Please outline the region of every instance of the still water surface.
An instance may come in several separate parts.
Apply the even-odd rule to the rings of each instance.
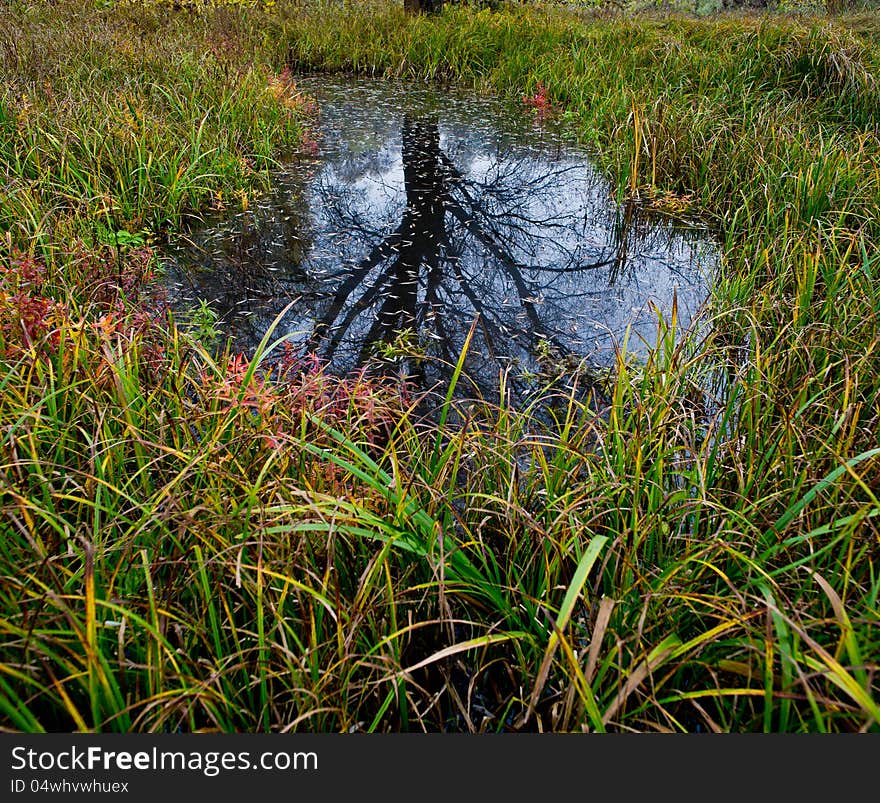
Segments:
[[[628,334],[628,351],[643,353],[656,341],[658,313],[668,318],[676,298],[679,326],[685,328],[707,296],[718,253],[704,230],[647,216],[615,202],[611,186],[559,125],[536,120],[530,109],[466,93],[368,79],[300,78],[297,87],[315,98],[320,109],[317,156],[278,171],[272,190],[243,210],[214,217],[167,249],[165,256],[172,303],[181,311],[207,300],[237,351],[252,352],[276,316],[293,301],[273,337],[286,335],[299,354],[315,354],[337,371],[353,370],[390,343],[405,344],[431,359],[396,363],[422,382],[442,381],[457,360],[473,321],[477,321],[464,369],[478,390],[489,391],[505,369],[512,384],[524,388],[549,365],[606,366],[614,361],[614,346]]]

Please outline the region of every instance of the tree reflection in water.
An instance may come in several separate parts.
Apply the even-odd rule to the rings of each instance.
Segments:
[[[351,120],[357,98],[346,92],[321,100],[325,147],[323,161],[305,181],[304,203],[287,200],[285,230],[271,211],[251,214],[246,237],[241,226],[205,230],[195,242],[224,241],[195,272],[185,248],[175,252],[176,279],[190,299],[208,298],[232,328],[240,349],[254,348],[273,317],[292,298],[297,300],[282,326],[305,354],[313,352],[340,370],[354,369],[375,353],[379,345],[400,341],[402,332],[411,347],[436,359],[403,361],[422,381],[442,381],[457,360],[474,319],[478,322],[468,353],[466,373],[482,392],[494,386],[503,367],[525,382],[550,360],[557,364],[607,363],[613,356],[613,342],[632,326],[631,344],[651,342],[657,325],[651,302],[668,313],[675,293],[683,323],[706,295],[705,245],[637,213],[632,206],[619,209],[610,201],[607,185],[578,151],[529,139],[493,138],[482,123],[444,119],[442,111],[370,103],[368,89],[361,120]]]

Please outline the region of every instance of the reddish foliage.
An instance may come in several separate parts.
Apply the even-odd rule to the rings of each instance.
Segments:
[[[147,246],[126,249],[122,255],[110,245],[91,250],[81,246],[73,256],[78,266],[79,282],[92,301],[104,307],[114,307],[121,301],[136,303],[142,300],[147,288],[153,277],[154,265],[154,250]]]
[[[206,396],[220,401],[223,412],[238,409],[247,413],[260,432],[265,444],[277,449],[289,434],[297,441],[300,437],[301,415],[312,416],[326,425],[349,432],[357,432],[371,444],[376,445],[393,424],[393,420],[399,412],[403,399],[384,383],[367,377],[364,370],[346,378],[333,375],[313,352],[303,357],[296,354],[290,343],[269,371],[256,370],[248,376],[251,366],[247,357],[242,354],[232,355],[221,378],[204,370],[200,379]],[[310,438],[317,441],[325,438],[318,425],[307,422]],[[291,422],[296,431],[290,432]]]
[[[535,93],[532,95],[523,94],[522,99],[523,103],[532,109],[541,121],[553,111],[553,105],[549,95],[549,90],[542,82],[538,82]]]
[[[0,356],[18,358],[26,351],[39,350],[54,353],[60,340],[60,327],[66,318],[67,312],[66,306],[47,295],[45,266],[31,256],[15,253],[7,265],[0,265]]]
[[[125,303],[120,299],[115,306],[100,317],[94,325],[95,330],[105,345],[113,347],[118,355],[125,353],[136,347],[140,367],[146,376],[156,382],[165,363],[165,336],[164,319],[142,307],[136,307],[131,310],[127,309]],[[113,350],[105,353],[105,361],[113,357]]]
[[[85,297],[84,320],[73,320],[68,305],[52,297],[60,291],[49,283],[46,265],[32,256],[13,252],[6,265],[0,264],[0,358],[42,360],[56,355],[64,329],[79,333],[85,331],[83,326],[90,318],[92,325],[85,327],[96,335],[101,345],[95,352],[99,363],[94,366],[99,377],[108,373],[107,361],[114,353],[118,356],[136,346],[139,362],[149,376],[156,377],[164,361],[164,329],[163,300],[154,294],[148,297],[146,290],[152,274],[153,254],[150,248],[131,249],[121,254],[109,247],[90,250],[80,245],[67,261],[65,268],[77,273],[78,296]]]

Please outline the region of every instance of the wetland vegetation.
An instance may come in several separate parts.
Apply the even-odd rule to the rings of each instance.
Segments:
[[[1,0],[0,43],[0,728],[19,731],[863,732],[880,730],[880,501],[880,27],[875,9],[668,10],[548,2],[447,4],[436,14],[408,14],[398,2],[170,3]],[[328,147],[318,92],[307,89],[315,74],[380,79],[452,95],[465,90],[517,108],[536,141],[555,125],[593,160],[618,208],[643,221],[698,222],[712,234],[718,256],[705,304],[679,318],[675,304],[659,312],[644,348],[615,336],[607,363],[581,370],[535,343],[528,393],[514,392],[512,372],[481,386],[489,369],[466,359],[481,335],[462,321],[447,353],[425,354],[418,340],[418,304],[372,298],[380,357],[395,364],[446,365],[439,385],[361,366],[335,371],[326,356],[292,349],[281,316],[303,310],[299,284],[242,349],[225,341],[224,316],[202,296],[183,308],[169,297],[170,254],[214,221],[266,208],[287,168],[321,160]],[[351,265],[364,258],[406,288],[418,265],[441,261],[469,236],[490,252],[501,242],[466,205],[476,197],[430,117],[408,117],[399,130],[402,163],[430,164],[437,196],[416,179],[383,228],[356,214],[368,250],[339,254]],[[440,251],[407,234],[407,213],[416,208],[440,230],[456,233]],[[302,266],[308,250],[299,226],[277,227],[283,260]],[[329,323],[350,272],[309,308],[312,321]],[[449,297],[473,287],[470,312],[489,295],[473,272],[447,288]],[[359,211],[332,192],[317,205],[329,215]],[[292,220],[304,213],[295,181],[286,197]],[[507,252],[507,275],[524,260]]]

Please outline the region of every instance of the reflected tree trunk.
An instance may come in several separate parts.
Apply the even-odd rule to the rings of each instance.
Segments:
[[[445,240],[445,216],[447,200],[447,180],[443,166],[437,118],[418,118],[408,115],[404,119],[402,130],[402,153],[406,206],[400,227],[397,251],[390,273],[385,299],[366,339],[365,348],[377,342],[389,342],[403,330],[416,328],[419,279],[423,266],[429,271],[436,269]]]
[[[544,340],[561,354],[567,350],[547,328],[539,312],[541,287],[528,277],[533,268],[515,256],[517,240],[529,237],[524,226],[542,224],[516,212],[492,211],[489,199],[493,191],[504,196],[505,171],[495,178],[496,184],[471,184],[441,149],[438,117],[406,114],[402,123],[401,136],[405,202],[400,221],[341,281],[309,338],[307,348],[329,362],[358,317],[372,308],[375,312],[359,349],[362,364],[379,343],[391,343],[406,330],[418,332],[428,321],[445,360],[454,360],[459,355],[450,353],[454,343],[445,326],[451,315],[467,315],[467,304],[479,319],[485,350],[494,355],[496,344],[502,347],[514,333],[504,322],[504,311],[485,307],[485,274],[466,270],[461,258],[468,240],[489,275],[500,268],[519,302],[519,308],[528,322],[520,346]],[[587,270],[609,266],[613,258],[585,264],[573,261],[552,270]],[[520,205],[511,201],[514,211]]]
[[[554,322],[562,319],[545,293],[559,274],[579,274],[598,269],[611,269],[611,284],[626,259],[632,215],[622,215],[618,245],[612,254],[605,249],[596,258],[586,259],[579,240],[566,244],[564,219],[556,219],[550,209],[531,209],[531,198],[555,192],[558,179],[573,168],[567,165],[536,175],[520,174],[520,162],[505,163],[502,154],[483,181],[469,178],[442,149],[438,115],[408,114],[401,120],[401,158],[403,173],[403,197],[392,228],[382,236],[328,190],[322,205],[340,216],[333,230],[360,231],[369,252],[337,274],[338,280],[303,347],[323,361],[332,362],[340,351],[372,372],[406,374],[421,385],[427,370],[444,371],[417,357],[408,360],[396,349],[392,360],[385,360],[380,344],[393,344],[402,334],[413,333],[417,347],[424,348],[448,368],[458,360],[470,327],[476,322],[479,328],[468,349],[480,382],[486,369],[496,371],[498,359],[529,365],[540,358],[550,365],[563,365],[572,353],[566,335]],[[541,263],[548,253],[556,258],[552,265]],[[556,293],[556,299],[568,301],[570,295]]]

